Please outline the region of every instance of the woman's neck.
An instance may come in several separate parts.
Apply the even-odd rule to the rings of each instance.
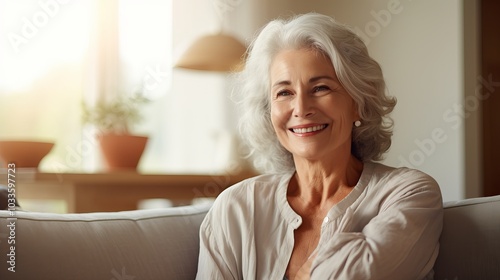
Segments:
[[[352,189],[357,183],[361,175],[363,168],[363,163],[350,154],[347,159],[342,161],[326,162],[296,161],[296,173],[290,186],[288,192],[288,196],[300,198],[306,205],[328,209],[334,204],[336,204],[349,194]]]

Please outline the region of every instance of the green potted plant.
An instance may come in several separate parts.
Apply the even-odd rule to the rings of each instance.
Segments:
[[[132,96],[125,96],[121,95],[110,101],[99,100],[92,108],[83,101],[83,120],[84,124],[90,124],[95,126],[98,130],[97,136],[102,154],[107,168],[111,171],[123,169],[136,169],[144,150],[148,140],[147,136],[133,135],[130,131],[131,127],[141,121],[140,107],[150,101],[139,93]]]

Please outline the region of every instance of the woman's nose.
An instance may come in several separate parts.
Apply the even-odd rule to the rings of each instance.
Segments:
[[[312,116],[315,112],[312,100],[311,99],[312,97],[306,94],[298,93],[295,99],[294,106],[294,111],[293,113],[294,117],[301,117],[303,118]]]

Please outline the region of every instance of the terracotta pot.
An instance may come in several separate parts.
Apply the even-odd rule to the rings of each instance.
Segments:
[[[2,166],[6,168],[8,164],[15,163],[16,168],[37,168],[42,159],[50,152],[54,145],[54,143],[49,142],[27,141],[18,141],[12,140],[10,141],[0,141],[0,162],[3,162]]]
[[[125,169],[136,169],[144,150],[149,137],[123,134],[114,134],[110,133],[108,134],[102,134],[98,137],[102,154],[105,162],[106,168],[110,171]]]

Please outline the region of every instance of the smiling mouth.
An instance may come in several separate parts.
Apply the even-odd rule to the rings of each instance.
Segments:
[[[288,129],[294,133],[301,134],[314,132],[322,130],[326,128],[328,126],[325,124],[321,125],[320,125],[304,128],[294,128]]]

